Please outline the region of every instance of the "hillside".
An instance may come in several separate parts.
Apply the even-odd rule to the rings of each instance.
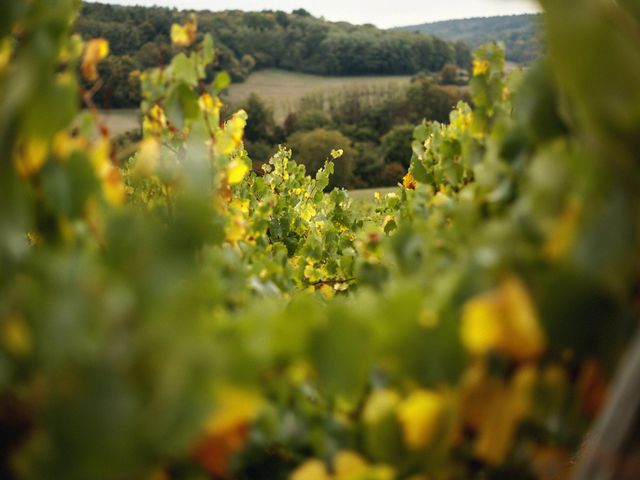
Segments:
[[[451,63],[467,68],[470,62],[470,50],[465,44],[446,41],[431,35],[427,36],[406,32],[382,30],[370,25],[357,26],[344,22],[329,22],[312,16],[302,9],[287,13],[279,11],[245,12],[239,10],[216,12],[205,11],[189,12],[157,7],[128,7],[85,2],[73,28],[85,39],[103,36],[111,45],[111,54],[99,68],[105,84],[94,100],[103,107],[135,107],[139,100],[139,84],[133,72],[165,64],[174,53],[171,46],[169,27],[173,22],[183,22],[192,12],[196,15],[200,37],[206,33],[211,33],[218,54],[216,67],[207,74],[211,79],[216,70],[227,70],[235,81],[242,81],[254,70],[272,68],[319,75],[347,76],[370,75],[409,75],[424,71],[440,71],[444,65]]]
[[[536,59],[542,51],[542,45],[540,35],[542,16],[534,14],[525,14],[522,15],[501,16],[444,21],[401,27],[394,30],[399,31],[424,32],[451,41],[464,41],[471,49],[490,41],[500,41],[505,43],[507,60],[518,63],[527,64]]]

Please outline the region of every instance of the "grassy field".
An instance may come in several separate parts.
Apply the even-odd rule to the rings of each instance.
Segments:
[[[252,93],[255,93],[264,99],[273,109],[277,122],[282,122],[288,113],[296,109],[297,103],[304,95],[317,92],[328,92],[356,88],[386,87],[392,85],[401,85],[409,82],[411,76],[386,76],[326,77],[272,69],[256,71],[243,83],[232,84],[223,98],[224,103],[239,104]]]
[[[109,129],[111,136],[114,137],[126,132],[140,127],[140,123],[138,115],[139,111],[135,109],[116,109],[112,110],[101,110],[100,113],[102,119],[106,124]]]
[[[380,187],[376,188],[353,190],[349,190],[349,196],[357,203],[365,203],[372,202],[375,197],[375,193],[378,192],[382,195],[398,191],[398,187]]]
[[[256,93],[273,108],[277,123],[283,122],[288,113],[296,109],[298,101],[305,95],[310,93],[327,92],[356,88],[380,88],[408,83],[411,77],[407,76],[327,77],[271,69],[254,72],[244,83],[233,83],[222,98],[225,103],[238,104],[244,100],[252,93]],[[138,111],[134,109],[101,110],[100,112],[112,136],[116,136],[125,132],[139,127]]]

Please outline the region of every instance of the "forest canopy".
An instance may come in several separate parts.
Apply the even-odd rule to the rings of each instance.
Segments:
[[[255,69],[275,68],[321,75],[387,75],[414,74],[422,71],[438,72],[447,64],[454,64],[467,69],[470,64],[470,49],[463,43],[448,42],[434,36],[408,32],[386,31],[370,25],[358,26],[343,22],[330,22],[312,16],[302,9],[289,13],[278,11],[246,12],[235,10],[218,12],[201,11],[196,13],[199,35],[211,34],[218,51],[218,68],[229,72],[234,81],[241,81]],[[166,64],[172,56],[170,33],[170,24],[185,21],[192,12],[158,7],[130,7],[84,2],[74,28],[85,40],[98,37],[108,40],[111,50],[110,61],[101,65],[101,75],[107,87],[93,99],[98,105],[108,107],[128,107],[137,106],[139,86],[132,72]]]

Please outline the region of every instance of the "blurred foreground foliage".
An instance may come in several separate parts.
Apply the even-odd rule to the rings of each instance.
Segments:
[[[80,99],[90,106],[93,90],[80,91],[76,71],[99,87],[96,65],[109,53],[106,41],[85,42],[67,35],[78,4],[71,0],[2,3],[0,30],[0,472],[2,478],[180,479],[215,478],[370,479],[567,478],[586,432],[606,401],[609,382],[637,325],[638,314],[640,98],[640,9],[634,1],[545,1],[550,57],[527,72],[504,76],[504,52],[492,44],[475,52],[471,88],[474,108],[459,103],[448,124],[426,123],[415,128],[411,168],[397,192],[377,197],[371,208],[355,208],[344,190],[325,191],[344,151],[334,149],[312,179],[284,147],[255,175],[242,143],[246,115],[242,110],[223,120],[217,95],[230,79],[220,73],[210,85],[202,80],[216,53],[210,36],[195,46],[196,20],[171,28],[176,55],[168,66],[142,74],[143,142],[126,165],[114,165],[107,130],[90,110],[78,117]],[[637,478],[632,463],[616,478]]]

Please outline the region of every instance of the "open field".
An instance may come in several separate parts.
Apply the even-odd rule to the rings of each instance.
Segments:
[[[398,187],[380,187],[376,188],[354,190],[350,190],[349,195],[354,201],[363,203],[366,202],[373,201],[376,191],[383,195],[390,193],[398,191]]]
[[[140,123],[138,117],[138,110],[134,109],[114,109],[112,110],[101,110],[100,113],[102,119],[106,124],[109,129],[111,136],[116,136],[139,127]]]
[[[298,101],[305,95],[310,93],[327,92],[356,88],[381,88],[409,83],[411,76],[367,76],[345,77],[328,77],[270,69],[255,72],[243,83],[233,83],[221,99],[227,104],[238,104],[247,98],[251,93],[255,93],[265,100],[273,109],[276,121],[280,123],[285,119],[288,113],[296,109]],[[116,136],[125,132],[139,127],[138,114],[137,109],[115,109],[113,110],[101,110],[100,112],[112,136]]]
[[[296,109],[296,104],[304,95],[315,92],[339,91],[345,89],[368,87],[386,87],[390,85],[401,85],[409,82],[411,76],[368,76],[346,77],[331,77],[319,76],[273,69],[268,69],[255,72],[243,83],[232,84],[223,98],[224,103],[238,104],[247,98],[251,93],[255,93],[267,101],[274,111],[276,121],[282,122],[288,113]]]

